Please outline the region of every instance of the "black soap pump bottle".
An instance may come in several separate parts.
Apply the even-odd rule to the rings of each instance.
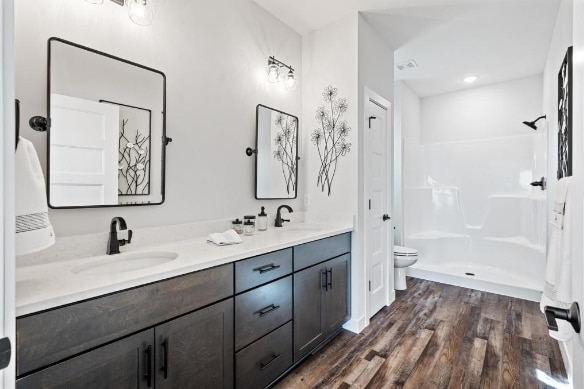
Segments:
[[[262,205],[260,214],[258,214],[257,223],[257,227],[259,231],[266,231],[268,228],[268,217],[266,213],[265,212],[265,206],[264,208]]]

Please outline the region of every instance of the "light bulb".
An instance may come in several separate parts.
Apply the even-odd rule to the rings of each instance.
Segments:
[[[294,74],[293,70],[290,70],[287,75],[285,81],[285,85],[287,90],[295,90],[297,86],[298,81]]]
[[[142,26],[147,26],[151,24],[154,16],[154,0],[126,0],[126,5],[128,10],[128,14],[131,20],[135,23]]]
[[[272,62],[271,62],[268,67],[268,74],[267,78],[268,82],[272,83],[276,83],[279,81],[280,69],[278,65]]]

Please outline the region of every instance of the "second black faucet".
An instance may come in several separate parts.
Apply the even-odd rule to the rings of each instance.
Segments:
[[[283,219],[281,215],[281,209],[284,208],[290,213],[294,212],[293,211],[293,210],[290,206],[286,205],[280,205],[282,206],[278,207],[275,221],[275,227],[281,227],[283,226],[283,222],[290,222],[290,220],[288,219]]]

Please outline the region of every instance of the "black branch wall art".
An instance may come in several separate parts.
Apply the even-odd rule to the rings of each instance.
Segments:
[[[274,121],[277,131],[274,141],[275,150],[273,152],[274,158],[281,163],[284,182],[288,194],[296,191],[296,181],[297,159],[296,151],[297,137],[297,127],[298,123],[296,118],[282,113],[277,113]]]
[[[312,132],[311,141],[316,146],[320,160],[320,166],[317,178],[317,186],[330,197],[333,182],[337,171],[339,158],[346,156],[350,151],[352,144],[346,141],[351,128],[343,118],[349,107],[346,98],[337,98],[338,91],[335,87],[328,85],[322,94],[325,104],[319,107],[316,111],[315,118],[319,127]]]

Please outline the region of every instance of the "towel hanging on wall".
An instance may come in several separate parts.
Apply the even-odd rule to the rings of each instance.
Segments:
[[[15,184],[16,246],[16,254],[20,255],[32,253],[49,247],[55,243],[55,235],[48,217],[48,211],[45,180],[36,151],[32,143],[20,136],[15,156]]]
[[[545,277],[545,284],[539,309],[544,313],[544,306],[550,306],[569,310],[572,302],[572,275],[571,246],[570,193],[569,189],[572,177],[564,177],[558,182],[554,199],[553,217],[550,222],[552,231],[548,250]],[[549,331],[550,336],[561,341],[569,340],[573,333],[572,327],[567,321],[558,320],[558,331]]]

